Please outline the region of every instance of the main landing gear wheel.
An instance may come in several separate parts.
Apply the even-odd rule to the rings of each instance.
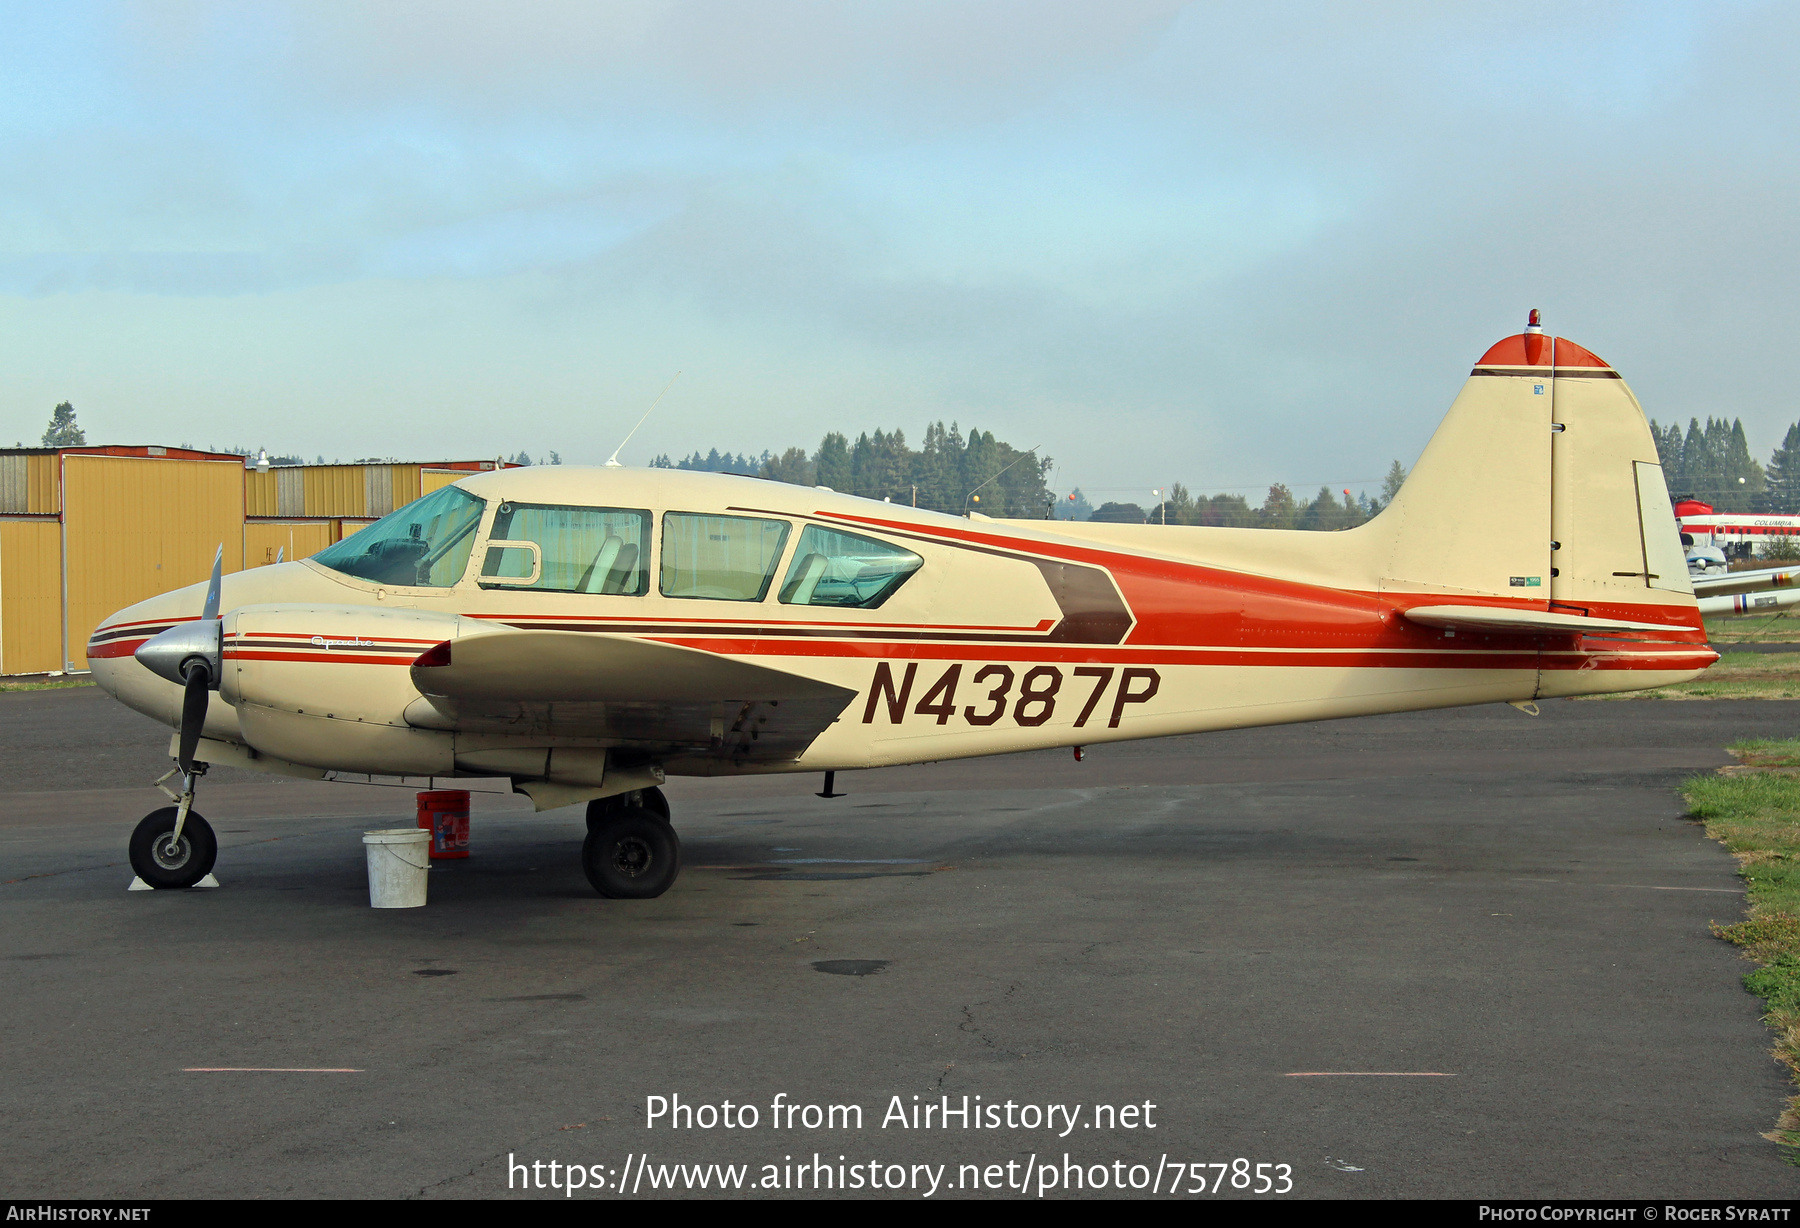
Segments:
[[[583,846],[583,869],[598,894],[613,899],[648,899],[660,896],[673,884],[679,872],[680,844],[673,828],[657,814],[639,806],[627,806],[589,815],[589,833]]]
[[[178,807],[169,805],[152,812],[137,824],[129,843],[129,860],[138,877],[155,889],[189,888],[200,882],[215,867],[217,843],[213,829],[198,813],[190,809],[183,824],[179,840],[172,839]]]

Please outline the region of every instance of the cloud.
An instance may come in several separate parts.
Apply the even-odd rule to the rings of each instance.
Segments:
[[[642,404],[680,367],[679,409],[645,427],[656,450],[810,444],[827,429],[971,419],[1054,454],[1083,486],[1355,482],[1416,454],[1477,354],[1538,306],[1559,329],[1619,364],[1656,417],[1743,413],[1755,447],[1770,446],[1791,417],[1784,344],[1793,331],[1797,15],[1785,6],[1688,4],[1575,6],[1034,4],[219,4],[97,6],[27,28],[27,49],[0,50],[0,317],[15,324],[0,419],[29,426],[82,380],[144,439],[269,409],[270,443],[311,453],[412,453],[422,431],[477,446],[502,406],[531,406],[500,446],[581,453],[598,405]]]

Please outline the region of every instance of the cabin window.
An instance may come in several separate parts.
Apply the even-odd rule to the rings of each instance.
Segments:
[[[450,587],[460,581],[466,569],[485,502],[452,485],[446,486],[387,515],[313,556],[313,560],[335,571],[381,584],[409,587]]]
[[[672,512],[664,514],[660,574],[660,591],[668,597],[746,601],[760,601],[766,596],[791,526],[785,521],[735,516],[722,516]]]
[[[482,587],[551,592],[642,596],[648,591],[648,553],[651,513],[647,510],[508,503],[500,504],[491,527],[479,582]]]
[[[804,530],[778,596],[786,604],[872,609],[878,607],[923,565],[921,557],[908,550],[879,540],[811,525]]]

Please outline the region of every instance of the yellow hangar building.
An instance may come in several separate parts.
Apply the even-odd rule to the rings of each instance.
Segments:
[[[412,500],[470,474],[511,465],[496,460],[279,466],[260,471],[235,454],[154,445],[0,449],[0,675],[85,671],[85,643],[99,620],[127,604],[207,578],[216,548],[223,544],[225,572],[309,556]]]

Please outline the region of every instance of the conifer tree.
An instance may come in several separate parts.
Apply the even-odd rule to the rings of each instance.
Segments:
[[[779,456],[765,454],[759,471],[761,477],[799,485],[810,486],[815,484],[813,463],[803,448],[790,447]]]
[[[1767,470],[1764,506],[1768,511],[1783,514],[1800,514],[1800,423],[1795,423],[1788,428],[1782,443],[1772,454]]]
[[[994,433],[973,429],[969,435],[962,459],[962,487],[971,508],[984,514],[1005,514],[989,510],[1003,502],[1003,492],[995,492],[989,482],[1001,469],[998,449]]]
[[[913,482],[917,483],[919,507],[954,512],[961,508],[960,469],[962,442],[960,432],[953,427],[947,430],[943,422],[939,421],[928,426],[925,430],[922,449],[913,460]]]
[[[840,432],[830,432],[824,436],[814,457],[815,484],[826,486],[834,490],[848,493],[851,489],[852,478],[850,453],[846,437]]]
[[[85,431],[76,424],[76,414],[70,402],[65,401],[56,406],[42,438],[42,447],[77,447],[86,445]]]
[[[1068,519],[1076,521],[1085,521],[1092,516],[1094,508],[1084,493],[1078,486],[1072,490],[1067,498],[1059,502],[1058,519]]]
[[[1407,475],[1407,470],[1396,457],[1392,463],[1388,472],[1383,481],[1381,493],[1375,503],[1377,510],[1390,504],[1402,488]]]
[[[1277,483],[1271,486],[1259,512],[1259,522],[1263,527],[1276,528],[1291,528],[1297,510],[1296,502],[1290,489],[1284,483]]]
[[[1766,475],[1761,465],[1751,457],[1741,419],[1734,420],[1724,438],[1725,453],[1722,471],[1724,490],[1721,500],[1724,510],[1735,512],[1750,512],[1760,505],[1766,482]]]
[[[1682,439],[1679,429],[1673,425],[1667,428],[1661,428],[1655,420],[1651,418],[1649,425],[1658,454],[1659,463],[1663,469],[1665,482],[1673,493],[1682,483],[1681,462]]]

